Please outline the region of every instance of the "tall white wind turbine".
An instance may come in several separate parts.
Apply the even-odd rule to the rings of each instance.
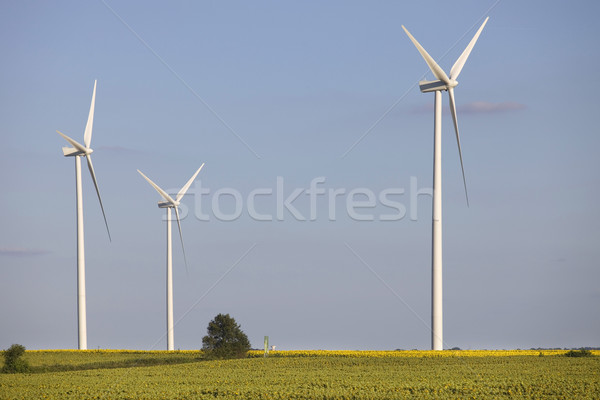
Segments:
[[[88,119],[84,133],[84,143],[83,145],[62,133],[57,131],[72,147],[62,147],[64,157],[75,157],[76,183],[76,204],[77,226],[77,277],[78,299],[77,303],[78,307],[78,347],[81,351],[87,349],[86,297],[85,284],[85,265],[84,242],[83,213],[82,188],[81,175],[81,157],[85,157],[87,161],[87,165],[92,178],[101,208],[110,241],[110,233],[107,222],[91,157],[93,151],[90,147],[93,123],[95,103],[96,87],[97,81],[95,81]]]
[[[441,96],[441,91],[447,91],[449,95],[450,110],[452,115],[458,148],[466,199],[468,206],[468,198],[457,119],[454,92],[454,88],[459,84],[456,80],[489,18],[487,17],[471,41],[452,67],[449,78],[444,71],[409,32],[403,25],[402,27],[408,36],[424,59],[437,80],[433,81],[419,81],[421,93],[435,92],[434,125],[434,155],[432,233],[432,350],[443,350],[443,321],[442,298],[442,207],[441,180],[442,176],[441,163],[441,117],[442,113]]]
[[[142,176],[161,196],[164,200],[158,202],[158,208],[166,208],[167,214],[167,256],[166,258],[167,266],[167,350],[174,350],[174,335],[173,312],[173,288],[172,265],[172,256],[171,209],[173,208],[175,211],[185,264],[187,269],[187,262],[184,245],[178,208],[181,200],[204,165],[204,162],[194,174],[181,189],[174,200],[167,192],[162,189],[139,170],[137,170]]]

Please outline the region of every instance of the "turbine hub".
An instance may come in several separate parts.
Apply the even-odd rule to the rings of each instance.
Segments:
[[[454,80],[450,80],[448,84],[449,89],[450,88],[453,88],[457,86],[458,85],[458,81]]]

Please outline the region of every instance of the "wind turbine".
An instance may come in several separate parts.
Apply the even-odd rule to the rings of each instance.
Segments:
[[[110,233],[107,222],[91,157],[93,151],[90,147],[94,114],[96,87],[97,81],[95,81],[88,119],[84,133],[84,145],[81,144],[59,131],[56,131],[73,147],[62,147],[64,157],[75,157],[76,183],[76,204],[77,226],[77,257],[78,319],[78,348],[81,350],[87,350],[86,296],[85,285],[85,265],[84,242],[83,213],[82,188],[81,177],[81,157],[85,157],[94,184],[104,219],[109,238],[111,240]]]
[[[166,208],[167,222],[167,312],[167,350],[174,350],[174,336],[173,313],[173,290],[172,267],[172,256],[171,209],[173,208],[175,211],[184,258],[185,264],[187,270],[187,262],[184,245],[178,208],[181,200],[204,165],[204,162],[195,173],[179,191],[174,200],[167,192],[162,189],[139,170],[137,170],[145,180],[147,180],[162,197],[164,200],[158,202],[158,208]]]
[[[433,81],[420,81],[419,86],[422,93],[435,92],[434,108],[434,155],[432,233],[432,350],[443,350],[443,320],[442,297],[442,207],[441,180],[442,176],[441,163],[441,118],[442,114],[441,91],[447,91],[449,96],[450,110],[452,115],[456,136],[467,205],[469,204],[461,150],[454,93],[454,89],[458,84],[457,79],[465,63],[489,18],[487,17],[471,41],[452,67],[449,78],[444,71],[409,32],[403,25],[402,27],[408,36],[424,59],[437,80]]]

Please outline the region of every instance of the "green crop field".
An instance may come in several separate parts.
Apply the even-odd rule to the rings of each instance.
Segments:
[[[399,399],[403,398],[466,399],[515,398],[600,399],[600,356],[574,358],[564,356],[565,351],[545,351],[541,357],[538,351],[452,351],[336,352],[318,351],[276,352],[265,358],[258,352],[250,352],[250,358],[218,361],[203,360],[198,351],[166,352],[98,351],[27,351],[25,357],[34,370],[26,374],[0,374],[0,399],[215,399]]]

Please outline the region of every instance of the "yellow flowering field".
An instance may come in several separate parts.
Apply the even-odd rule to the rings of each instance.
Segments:
[[[442,351],[424,350],[400,350],[378,351],[329,350],[328,350],[292,350],[288,351],[271,351],[268,356],[287,357],[316,357],[320,356],[359,357],[381,358],[398,357],[480,357],[489,356],[500,357],[520,355],[521,356],[539,356],[541,352],[544,355],[557,355],[566,353],[566,350],[466,350],[446,350]],[[264,351],[254,350],[249,353],[249,357],[264,357]],[[600,355],[600,350],[592,350],[593,355]]]
[[[449,399],[529,398],[600,399],[600,358],[597,351],[594,357],[573,358],[564,356],[565,351],[534,351],[445,351],[441,352],[419,351],[274,351],[266,359],[260,351],[253,351],[247,359],[215,361],[202,360],[200,351],[165,352],[161,351],[27,351],[25,357],[31,365],[43,370],[29,374],[0,374],[0,399],[288,399],[391,399],[414,398]],[[43,366],[57,366],[63,363],[79,370],[44,372]]]

